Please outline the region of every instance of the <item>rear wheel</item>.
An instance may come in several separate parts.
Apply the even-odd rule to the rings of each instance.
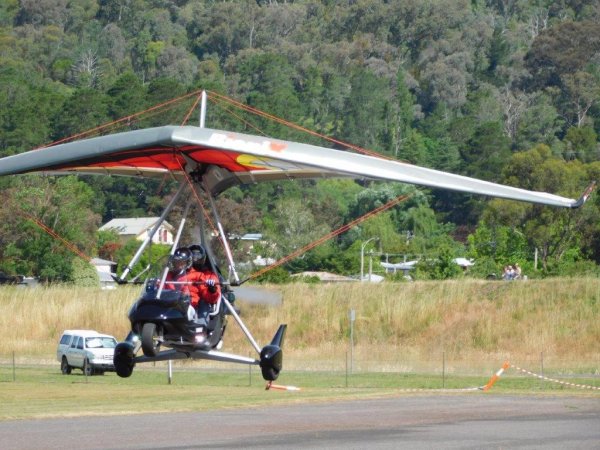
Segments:
[[[66,357],[64,356],[63,355],[61,362],[61,371],[63,375],[67,375],[71,373],[72,369],[69,365]]]
[[[159,353],[160,347],[160,337],[157,326],[155,323],[148,322],[143,325],[142,332],[142,349],[145,356],[151,357],[155,356]]]

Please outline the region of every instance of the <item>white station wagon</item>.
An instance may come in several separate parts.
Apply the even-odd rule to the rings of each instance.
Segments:
[[[62,335],[57,348],[57,359],[61,364],[61,372],[66,375],[71,373],[73,368],[81,369],[85,375],[90,376],[94,374],[102,374],[106,371],[114,371],[113,356],[117,341],[113,336],[102,334],[92,330],[65,330]]]

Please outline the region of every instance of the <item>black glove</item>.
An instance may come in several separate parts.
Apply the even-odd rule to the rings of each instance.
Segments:
[[[205,283],[208,288],[208,291],[211,293],[215,293],[217,290],[217,288],[215,280],[211,279],[210,279],[205,282]]]

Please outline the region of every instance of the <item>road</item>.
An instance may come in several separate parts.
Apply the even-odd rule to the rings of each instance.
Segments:
[[[444,396],[414,395],[392,398],[211,411],[192,413],[156,414],[6,421],[0,422],[0,448],[18,450],[77,448],[82,449],[160,449],[225,448],[367,449],[480,449],[600,449],[600,396],[584,397],[495,396],[476,393]]]

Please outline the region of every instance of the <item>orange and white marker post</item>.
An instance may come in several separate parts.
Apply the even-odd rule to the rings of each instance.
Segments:
[[[298,391],[302,390],[298,387],[294,386],[286,386],[274,384],[273,383],[272,381],[269,381],[266,386],[265,390],[269,390],[273,389],[277,390],[294,391]]]
[[[486,391],[490,389],[493,385],[500,377],[503,373],[504,371],[510,367],[510,365],[509,361],[505,361],[501,368],[493,375],[485,386],[482,387],[483,391]]]

